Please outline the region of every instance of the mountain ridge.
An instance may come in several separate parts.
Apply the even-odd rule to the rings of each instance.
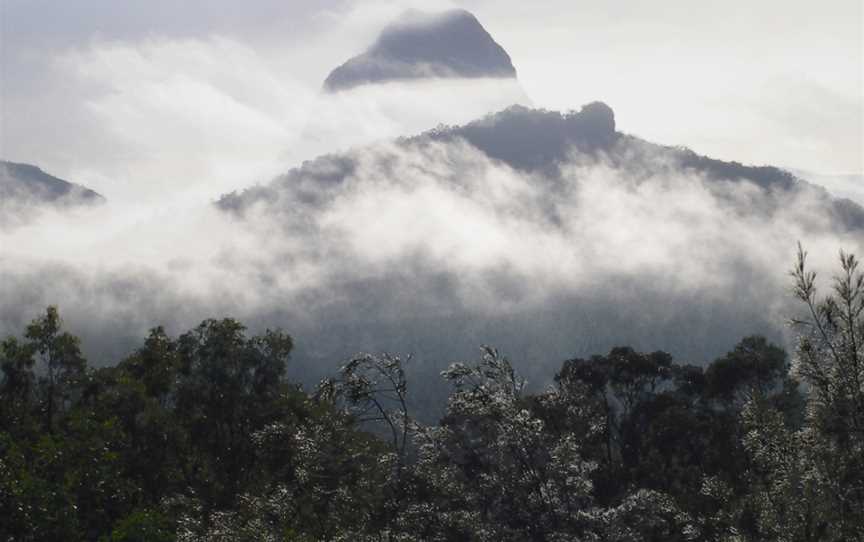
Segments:
[[[0,160],[0,196],[15,198],[24,198],[56,203],[67,200],[63,203],[73,203],[75,199],[81,203],[90,203],[101,202],[105,200],[104,196],[82,185],[70,182],[49,174],[36,165]]]
[[[49,174],[36,165],[6,161],[0,161],[0,229],[15,228],[29,223],[38,215],[39,211],[47,209],[64,209],[105,204],[106,199],[100,194],[84,186],[67,181]]]
[[[849,199],[834,197],[825,189],[797,177],[786,170],[772,166],[756,166],[715,159],[685,148],[657,144],[617,131],[613,110],[603,102],[591,102],[577,111],[561,112],[513,106],[461,126],[442,126],[416,135],[397,138],[394,144],[406,148],[436,142],[443,143],[465,141],[492,160],[501,162],[517,170],[541,174],[550,181],[549,189],[554,192],[561,176],[560,168],[574,157],[606,160],[612,166],[626,170],[635,179],[651,174],[668,174],[676,171],[703,176],[714,188],[717,195],[723,197],[728,183],[750,182],[761,189],[754,208],[770,215],[784,205],[783,196],[807,193],[817,200],[830,220],[844,231],[864,230],[864,208]],[[255,203],[278,200],[277,193],[283,190],[293,192],[292,182],[304,185],[319,183],[323,186],[337,184],[352,174],[361,147],[341,154],[326,154],[308,161],[266,184],[223,195],[215,204],[223,210],[239,212]]]

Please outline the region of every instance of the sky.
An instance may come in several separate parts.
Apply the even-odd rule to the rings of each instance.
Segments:
[[[659,143],[687,146],[713,157],[756,164],[769,164],[822,174],[864,174],[864,14],[859,0],[835,0],[825,2],[762,0],[694,3],[677,0],[649,4],[619,1],[549,1],[540,7],[521,1],[307,0],[243,2],[193,0],[180,3],[166,0],[116,2],[109,0],[2,0],[0,11],[2,74],[0,82],[0,158],[34,163],[109,193],[138,182],[121,164],[135,162],[138,170],[152,168],[153,156],[142,165],[142,153],[160,154],[171,144],[179,156],[202,155],[200,163],[184,165],[191,174],[209,175],[206,154],[243,145],[238,139],[211,135],[219,129],[248,132],[248,162],[263,164],[265,154],[282,156],[279,164],[251,170],[246,176],[264,177],[306,156],[288,152],[309,121],[310,104],[331,68],[365,49],[386,22],[409,6],[432,10],[456,6],[471,10],[512,57],[523,88],[535,106],[562,110],[575,109],[592,100],[603,100],[615,109],[620,129]],[[166,174],[155,168],[147,174],[150,184]],[[400,130],[395,127],[377,136],[389,136]],[[232,171],[236,183],[249,183]]]
[[[700,175],[667,168],[634,186],[629,172],[600,161],[565,163],[566,192],[550,195],[538,174],[517,171],[465,146],[400,147],[387,142],[444,124],[461,124],[515,103],[566,111],[599,99],[614,108],[618,130],[664,145],[683,146],[719,159],[792,168],[843,196],[863,202],[862,2],[729,1],[721,3],[551,0],[540,7],[524,1],[339,0],[237,2],[233,1],[0,0],[0,159],[36,164],[54,175],[86,185],[107,196],[107,206],[66,213],[41,212],[29,225],[0,233],[0,336],[15,332],[48,304],[56,304],[96,357],[125,351],[158,323],[180,332],[208,317],[231,314],[257,326],[279,326],[297,334],[307,359],[337,359],[351,348],[430,348],[442,356],[459,355],[485,342],[502,341],[510,352],[559,364],[562,356],[595,354],[623,341],[645,349],[667,347],[705,361],[750,331],[783,334],[788,268],[802,239],[820,268],[831,266],[841,246],[862,253],[864,239],[831,229],[811,193],[783,201],[782,211],[766,217],[754,185],[730,186],[724,198]],[[384,25],[409,7],[430,10],[454,7],[469,9],[510,55],[520,78],[515,81],[439,81],[371,87],[331,96],[320,93],[328,71],[367,48]],[[223,194],[268,181],[317,156],[336,153],[357,163],[354,173],[335,185],[319,181],[341,162],[333,158],[307,163],[302,183],[280,191],[271,207],[256,208],[241,222],[209,205]],[[548,209],[565,218],[550,223]]]

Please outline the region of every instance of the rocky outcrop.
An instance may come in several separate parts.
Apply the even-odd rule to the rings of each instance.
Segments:
[[[516,71],[507,52],[499,45],[472,14],[464,10],[453,10],[442,13],[432,14],[410,11],[384,29],[374,44],[364,53],[349,60],[332,71],[325,81],[324,90],[331,92],[345,90],[365,84],[428,78],[516,78]]]

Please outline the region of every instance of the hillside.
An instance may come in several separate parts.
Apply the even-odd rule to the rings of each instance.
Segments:
[[[26,223],[31,220],[35,212],[41,209],[62,209],[81,206],[97,205],[105,202],[105,198],[96,192],[80,185],[52,176],[36,166],[28,164],[0,161],[0,227],[9,227]]]

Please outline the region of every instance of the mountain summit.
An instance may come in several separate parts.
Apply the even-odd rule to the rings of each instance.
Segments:
[[[459,9],[433,14],[412,10],[405,13],[396,21],[386,27],[375,42],[365,53],[354,57],[332,71],[324,82],[324,90],[335,92],[366,84],[400,80],[410,80],[428,78],[516,78],[516,71],[507,52],[497,43],[470,12]]]

